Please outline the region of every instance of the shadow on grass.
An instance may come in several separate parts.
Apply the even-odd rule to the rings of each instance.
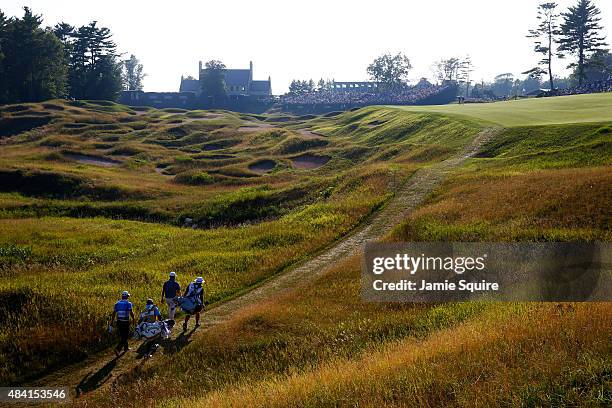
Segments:
[[[76,387],[76,393],[77,397],[83,394],[94,390],[100,387],[105,383],[111,378],[111,373],[116,366],[119,357],[115,357],[100,369],[96,373],[90,372],[84,377]]]
[[[195,328],[188,332],[182,332],[174,339],[165,341],[161,343],[165,354],[174,354],[178,352],[186,346],[191,342],[190,337],[195,333]]]

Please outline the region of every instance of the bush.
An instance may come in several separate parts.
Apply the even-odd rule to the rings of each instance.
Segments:
[[[191,172],[187,171],[189,172],[184,172],[179,174],[175,176],[174,180],[178,183],[192,185],[206,185],[214,183],[214,178],[209,174],[205,172]]]

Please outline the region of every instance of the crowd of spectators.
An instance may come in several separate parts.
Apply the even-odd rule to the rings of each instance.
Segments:
[[[413,104],[424,99],[437,94],[446,89],[446,86],[432,85],[427,86],[404,86],[386,90],[379,89],[375,92],[371,92],[342,90],[320,90],[297,95],[286,95],[281,98],[281,103],[288,105],[356,105]]]
[[[569,88],[556,89],[552,91],[547,92],[545,96],[561,96],[565,95],[586,94],[591,93],[612,92],[612,74],[605,80],[595,81],[583,84],[582,86],[578,86]]]

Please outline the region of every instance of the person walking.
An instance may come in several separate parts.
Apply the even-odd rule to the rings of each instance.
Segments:
[[[162,321],[161,314],[158,308],[154,303],[153,299],[148,299],[146,303],[145,309],[140,315],[139,319],[139,323],[153,323],[157,321]]]
[[[160,304],[163,304],[164,298],[166,302],[168,307],[168,318],[174,321],[174,317],[176,309],[175,297],[179,294],[181,289],[179,284],[176,280],[176,274],[173,270],[169,275],[169,280],[165,282],[162,289],[161,300]]]
[[[190,283],[185,291],[184,296],[189,298],[193,300],[196,305],[194,312],[196,324],[195,325],[196,328],[200,326],[199,322],[200,318],[200,312],[202,311],[204,303],[203,298],[203,289],[202,285],[204,281],[202,277],[197,277],[194,281]],[[187,314],[185,318],[183,325],[183,331],[187,330],[188,321],[192,315]]]
[[[135,317],[132,308],[132,303],[127,299],[131,296],[128,291],[123,291],[121,295],[121,300],[117,301],[114,308],[109,326],[111,326],[116,317],[116,324],[120,339],[120,343],[116,346],[115,351],[116,356],[119,357],[122,349],[125,354],[129,349],[128,341],[130,332],[130,323],[134,323]]]

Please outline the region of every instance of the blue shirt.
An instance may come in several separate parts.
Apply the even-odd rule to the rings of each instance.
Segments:
[[[130,313],[132,310],[132,303],[125,299],[122,299],[117,302],[114,307],[114,311],[116,312],[118,322],[119,321],[129,321],[130,317]]]
[[[177,296],[177,295],[180,291],[180,285],[174,280],[169,280],[164,283],[163,288],[164,294],[166,298],[171,299]]]

